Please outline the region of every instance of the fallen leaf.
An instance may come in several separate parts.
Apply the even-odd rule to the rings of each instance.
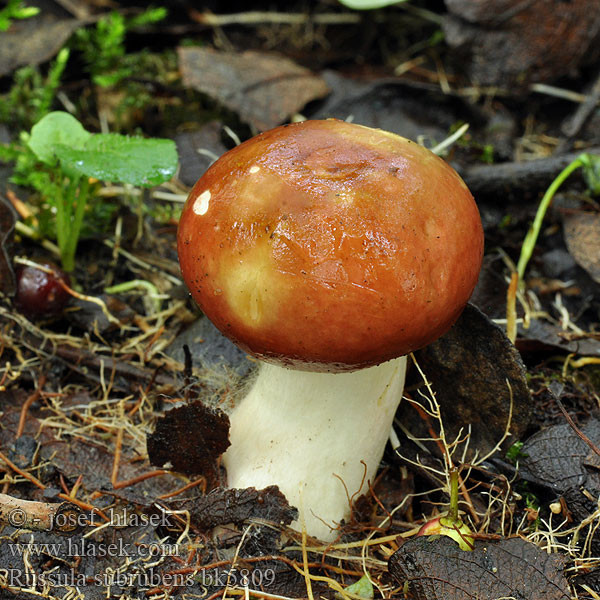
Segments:
[[[519,468],[521,473],[526,479],[531,476],[555,491],[557,496],[563,497],[570,518],[577,523],[585,522],[597,509],[596,499],[600,494],[600,457],[584,439],[567,423],[561,423],[542,430],[530,437],[523,445],[520,452]],[[586,539],[593,554],[600,552],[600,540],[593,520],[579,531],[580,539]],[[582,433],[597,449],[600,445],[600,421],[592,418],[579,428]]]
[[[160,496],[169,493],[182,486],[180,479],[169,473],[154,477],[114,490],[111,481],[114,458],[114,454],[102,446],[87,440],[75,438],[64,440],[52,440],[41,444],[40,457],[46,460],[70,481],[75,482],[79,476],[83,476],[82,487],[87,490],[99,490],[142,506],[149,506]],[[118,475],[118,482],[128,481],[155,470],[146,462],[139,462],[139,454],[124,446],[119,464]]]
[[[10,29],[0,35],[0,76],[7,75],[17,68],[24,65],[36,65],[48,61],[60,50],[71,35],[83,22],[76,19],[61,19],[45,11],[35,17],[13,23]]]
[[[493,600],[504,598],[535,600],[569,600],[571,596],[563,573],[564,558],[556,554],[548,554],[535,545],[520,538],[511,538],[493,542],[476,541],[473,552],[465,552],[452,540],[444,536],[437,538],[419,537],[407,540],[390,559],[388,568],[390,573],[400,585],[408,583],[412,598],[416,600]]]
[[[208,48],[192,47],[178,47],[179,62],[184,84],[209,96],[239,115],[241,119],[259,130],[266,130],[283,123],[292,115],[298,112],[309,102],[324,97],[328,92],[328,87],[322,79],[305,68],[284,57],[256,51],[248,51],[241,53],[227,53]]]
[[[554,351],[558,349],[566,353],[576,353],[580,355],[596,356],[600,356],[600,341],[591,337],[587,338],[586,337],[576,336],[571,340],[565,335],[565,331],[558,325],[537,319],[533,319],[530,323],[528,328],[526,329],[519,325],[518,330],[518,338],[516,342],[517,348],[522,352],[538,352],[546,347],[546,350]]]
[[[321,73],[331,92],[323,104],[311,117],[316,119],[337,118],[344,120],[351,116],[355,122],[366,126],[383,129],[413,140],[423,138],[432,144],[447,137],[449,131],[458,121],[477,122],[479,118],[472,109],[455,98],[450,98],[438,90],[424,89],[417,86],[404,85],[399,81],[360,79],[355,76],[346,77],[332,70],[327,70]]]
[[[280,525],[288,525],[299,516],[297,510],[289,505],[286,498],[279,490],[277,486],[271,486],[261,490],[253,488],[239,489],[229,489],[217,488],[206,495],[186,502],[185,506],[190,512],[190,516],[193,523],[202,530],[208,530],[220,525],[232,524],[241,525],[250,519],[259,519]]]
[[[206,124],[197,130],[183,132],[175,136],[175,140],[179,157],[179,170],[178,177],[180,181],[189,186],[193,186],[204,173],[216,158],[220,157],[227,150],[221,138],[222,124],[215,120]]]
[[[518,335],[515,345],[521,353],[533,353],[538,355],[542,352],[551,353],[558,349],[566,353],[577,353],[581,355],[600,356],[600,341],[592,337],[574,336],[562,329],[559,325],[540,319],[532,319],[526,329],[519,323],[518,330]],[[506,317],[506,300],[507,286],[503,273],[502,259],[497,253],[485,255],[478,283],[471,298],[471,302],[492,319],[501,319]],[[591,291],[582,295],[580,309],[582,313],[587,304],[586,297]],[[588,325],[578,322],[579,326],[585,329],[594,329]],[[590,287],[595,286],[595,282],[589,281]],[[578,310],[570,310],[572,314]]]
[[[592,450],[585,440],[580,437],[568,423],[562,423],[540,430],[524,442],[521,451],[524,456],[520,460],[520,468],[550,486],[558,492],[563,492],[569,488],[582,486],[586,484],[596,491],[600,489],[600,458]],[[582,431],[596,446],[600,446],[600,422],[596,419],[591,419],[581,427]]]
[[[526,378],[526,370],[518,352],[510,342],[502,329],[490,321],[485,315],[472,305],[468,305],[456,324],[440,339],[415,354],[418,363],[431,383],[440,407],[448,439],[452,439],[471,425],[469,451],[485,454],[493,449],[499,441],[509,420],[511,393],[513,403],[510,429],[512,436],[507,443],[514,443],[526,430],[530,417],[531,399]],[[407,409],[405,404],[403,415],[404,423],[412,434],[420,438],[429,436],[426,424],[416,411]],[[421,376],[413,372],[408,383],[414,385],[426,392]],[[418,391],[412,395],[418,398]]]
[[[11,590],[1,594],[8,598],[35,598],[38,594],[31,594],[31,582],[36,582],[48,588],[60,589],[69,586],[77,586],[77,597],[86,600],[102,600],[114,595],[115,589],[119,589],[118,596],[125,598],[144,598],[149,587],[148,581],[161,581],[164,574],[177,567],[174,558],[181,560],[189,553],[187,546],[174,544],[159,534],[155,523],[160,523],[160,519],[128,511],[96,531],[88,530],[85,535],[61,535],[55,531],[43,533],[4,527],[3,535],[7,536],[0,545],[0,570],[8,575],[3,581],[3,589]],[[194,579],[180,578],[191,597],[201,597],[202,589],[199,585],[193,586]],[[151,556],[153,564],[142,571],[137,566],[141,563],[148,563]],[[49,596],[55,598],[69,598],[60,592]]]
[[[48,463],[36,475],[42,479],[56,468],[68,481],[75,482],[81,474],[82,478],[82,490],[102,490],[143,506],[151,505],[158,496],[168,493],[181,486],[181,479],[172,474],[163,474],[120,489],[114,493],[111,482],[114,459],[113,450],[83,437],[65,435],[51,426],[46,426],[45,406],[34,404],[28,411],[23,434],[19,440],[15,439],[15,434],[18,428],[23,404],[29,394],[20,388],[0,393],[0,401],[2,408],[2,428],[0,428],[0,448],[19,462],[19,454],[23,454],[23,443],[28,438],[36,440],[36,451],[33,458],[39,463]],[[155,470],[147,461],[139,462],[139,452],[125,444],[122,449],[118,472],[118,481],[126,481]],[[69,395],[64,395],[61,399],[61,408],[69,419],[79,419],[78,413],[81,406],[92,402],[92,397],[86,391]]]
[[[250,360],[246,352],[237,347],[234,343],[223,335],[208,318],[200,317],[176,337],[167,350],[167,355],[181,363],[185,363],[184,346],[188,346],[195,368],[211,370],[213,375],[230,373],[242,377],[246,375],[256,366],[256,362]]]
[[[205,406],[200,400],[174,408],[157,421],[155,432],[147,437],[147,448],[150,462],[159,468],[170,462],[174,470],[188,474],[201,474],[207,478],[209,485],[214,485],[217,480],[217,459],[223,454],[230,444],[228,437],[229,427],[229,418],[221,411]]]
[[[565,240],[568,250],[579,266],[586,270],[592,279],[600,284],[600,213],[582,212],[576,213],[568,213],[563,215],[563,228]]]
[[[572,72],[584,61],[590,60],[597,55],[597,43],[600,32],[600,14],[596,0],[571,0],[567,2],[558,2],[554,0],[538,0],[534,2],[519,0],[497,0],[491,3],[480,0],[445,0],[449,13],[443,24],[446,42],[459,53],[461,72],[467,74],[474,83],[480,85],[497,85],[512,89],[520,89],[532,82],[549,82]]]

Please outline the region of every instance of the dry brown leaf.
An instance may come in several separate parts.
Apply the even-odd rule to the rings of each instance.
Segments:
[[[476,541],[475,548],[472,552],[462,551],[453,540],[443,536],[436,539],[428,537],[417,537],[406,542],[389,560],[389,571],[399,584],[408,583],[412,598],[416,600],[497,600],[503,598],[538,600],[568,600],[571,596],[563,573],[564,558],[556,554],[548,554],[533,544],[520,538],[503,539],[498,542],[488,542]]]
[[[446,0],[449,14],[444,23],[447,44],[461,52],[461,69],[478,85],[497,85],[513,88],[522,89],[531,82],[545,82],[554,80],[573,71],[583,62],[591,60],[597,53],[597,43],[600,33],[600,15],[597,0],[572,0],[568,2],[549,0],[524,1],[520,0],[498,0],[491,2],[480,0]]]
[[[285,497],[279,490],[277,486],[271,486],[257,491],[255,488],[239,489],[231,489],[217,488],[206,495],[186,502],[185,507],[189,510],[193,524],[203,530],[208,530],[217,526],[231,523],[242,524],[250,519],[261,519],[275,523],[289,525],[298,515],[297,509],[289,505]]]
[[[0,76],[6,75],[22,65],[36,65],[51,59],[65,43],[71,35],[83,22],[77,19],[60,19],[53,15],[45,13],[34,18],[13,23],[10,29],[0,35]]]
[[[570,253],[575,260],[590,276],[595,282],[600,283],[600,213],[584,212],[564,214],[563,223],[565,242]]]
[[[598,457],[592,453],[590,447],[571,427],[568,423],[561,423],[541,430],[529,438],[524,444],[521,450],[523,456],[520,461],[520,467],[527,472],[550,486],[558,492],[562,492],[571,487],[582,486],[585,482],[596,490],[600,489],[600,474],[597,465],[592,464],[598,461]],[[581,429],[586,436],[595,444],[600,444],[600,421],[591,418]]]
[[[185,85],[204,93],[239,115],[241,119],[259,130],[266,130],[283,123],[292,115],[298,112],[309,102],[324,97],[328,92],[328,87],[322,79],[305,68],[284,57],[256,51],[248,51],[241,53],[227,53],[208,48],[190,47],[180,47],[178,51],[180,67]]]
[[[169,411],[157,422],[155,432],[147,437],[147,448],[150,462],[159,468],[170,462],[175,470],[186,473],[200,474],[206,477],[211,485],[217,480],[217,460],[225,451],[230,444],[228,437],[229,420],[226,414],[216,409],[209,408],[199,401],[177,407]]]
[[[418,362],[431,384],[439,404],[447,435],[453,439],[471,425],[469,455],[476,451],[482,454],[492,451],[499,441],[508,423],[512,400],[511,436],[506,443],[511,444],[522,436],[530,420],[531,398],[527,383],[525,367],[518,352],[510,342],[503,331],[478,309],[469,304],[457,322],[444,336],[415,354]],[[428,437],[427,424],[418,412],[405,407],[403,414],[404,424],[418,438]],[[426,394],[422,380],[416,372],[410,375],[409,385],[414,382]]]

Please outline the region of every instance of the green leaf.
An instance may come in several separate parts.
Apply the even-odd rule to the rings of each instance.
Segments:
[[[58,144],[54,150],[64,169],[81,175],[115,183],[126,183],[138,186],[154,186],[164,182],[173,176],[177,167],[178,158],[174,141],[166,139],[149,139],[123,136],[119,134],[97,134],[90,137],[81,149],[71,147],[65,144]]]
[[[81,148],[92,134],[86,131],[78,120],[68,113],[60,111],[55,111],[48,114],[32,127],[28,145],[40,161],[51,165],[55,163],[55,152],[57,145],[63,144],[73,148]]]
[[[395,4],[399,4],[407,0],[339,0],[340,3],[349,8],[355,10],[371,10],[380,8]]]
[[[345,591],[365,599],[366,600],[372,600],[374,597],[374,590],[373,585],[370,579],[367,575],[363,575],[359,580],[345,588]],[[341,594],[337,593],[336,594],[337,597],[341,597]]]

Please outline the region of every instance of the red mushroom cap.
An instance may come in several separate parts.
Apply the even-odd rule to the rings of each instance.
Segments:
[[[336,120],[323,120],[278,127],[259,135],[232,149],[213,164],[193,188],[183,210],[178,231],[178,252],[182,273],[194,299],[217,327],[243,349],[264,360],[306,370],[343,371],[375,365],[425,346],[446,332],[461,313],[477,281],[483,255],[483,233],[477,206],[463,181],[447,163],[418,144],[394,134]]]

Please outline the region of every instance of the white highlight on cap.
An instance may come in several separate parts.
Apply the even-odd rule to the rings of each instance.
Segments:
[[[209,206],[209,202],[211,198],[211,192],[208,190],[204,190],[196,199],[193,205],[192,209],[195,214],[199,215],[203,215],[207,213]]]
[[[249,173],[253,174],[258,172],[260,171],[260,167],[256,165],[255,165],[251,167],[250,166]]]

